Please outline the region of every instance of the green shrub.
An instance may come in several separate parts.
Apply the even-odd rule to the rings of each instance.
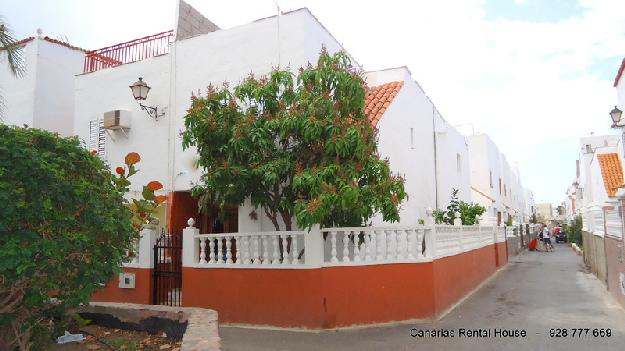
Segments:
[[[570,225],[567,225],[564,229],[567,236],[567,240],[572,243],[576,243],[577,245],[581,247],[583,243],[582,228],[583,223],[582,221],[582,217],[578,215],[573,220]]]
[[[475,203],[468,203],[458,199],[458,194],[459,190],[454,188],[452,190],[450,202],[445,210],[439,209],[434,210],[432,215],[436,224],[444,224],[453,225],[456,217],[456,213],[459,213],[463,225],[475,225],[476,216],[480,216],[487,210],[482,206]]]
[[[41,349],[59,329],[66,309],[88,301],[93,292],[107,282],[118,272],[126,250],[130,250],[136,233],[131,227],[132,214],[123,198],[123,193],[115,185],[115,178],[104,163],[81,146],[77,138],[62,138],[55,134],[41,130],[9,127],[0,125],[0,231],[0,302],[0,344],[7,350],[18,348],[22,350]]]

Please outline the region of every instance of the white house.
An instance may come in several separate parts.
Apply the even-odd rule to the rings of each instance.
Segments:
[[[485,220],[502,225],[510,219],[515,223],[527,222],[533,211],[533,196],[529,190],[525,189],[522,185],[518,169],[509,165],[505,155],[501,154],[496,144],[485,134],[468,135],[471,176],[471,195],[472,201],[479,203],[487,209]]]
[[[410,198],[402,205],[401,225],[416,225],[419,219],[426,219],[426,208],[445,208],[449,202],[451,193],[454,188],[459,190],[459,200],[470,201],[469,178],[469,163],[468,146],[465,138],[444,119],[420,86],[412,77],[407,67],[396,68],[366,73],[366,79],[370,89],[367,95],[366,107],[365,111],[374,126],[378,128],[378,148],[382,157],[389,158],[392,171],[400,174],[406,178],[405,188]],[[379,224],[382,220],[378,218],[373,222]]]
[[[132,190],[138,192],[141,185],[153,179],[162,181],[165,185],[164,193],[170,193],[166,217],[171,229],[179,232],[189,217],[198,217],[197,206],[188,192],[200,176],[200,171],[193,166],[197,156],[194,150],[182,150],[179,134],[184,127],[183,117],[190,104],[191,94],[203,94],[208,84],[219,85],[226,81],[235,84],[252,72],[256,75],[268,74],[274,66],[288,67],[294,71],[310,62],[315,63],[323,45],[331,52],[342,50],[342,46],[308,10],[304,8],[228,29],[221,29],[182,1],[174,30],[100,50],[87,57],[86,72],[76,77],[74,132],[89,144],[103,150],[101,154],[113,167],[122,164],[124,155],[131,151],[141,153],[140,173],[134,176]],[[379,149],[382,156],[389,158],[392,170],[406,176],[406,186],[410,199],[402,206],[402,224],[415,224],[426,217],[426,208],[447,206],[452,188],[460,188],[460,199],[469,200],[469,160],[466,139],[445,121],[405,67],[366,73],[370,92],[382,92],[386,100],[382,101],[369,93],[368,117],[379,130]],[[258,220],[251,219],[252,207],[247,203],[242,206],[228,210],[224,224],[227,231],[259,231],[274,230],[271,222],[258,210]],[[152,88],[144,105],[158,108],[159,119],[152,118],[138,106],[128,87],[140,77]],[[142,57],[127,63],[118,60],[118,51],[133,47],[145,48],[151,42],[157,55]],[[110,111],[119,111],[120,126],[106,131],[99,139],[93,130],[103,130],[102,121],[104,114]],[[199,216],[201,231],[208,231],[215,215]],[[379,217],[372,222],[382,222]],[[197,24],[189,27],[189,21]]]
[[[39,35],[35,37],[29,37],[20,41],[25,59],[26,69],[24,76],[17,78],[13,76],[8,67],[6,55],[0,53],[0,94],[4,100],[4,109],[0,115],[0,123],[11,125],[35,127],[59,133],[64,136],[73,135],[74,89],[74,76],[82,72],[85,54],[85,50],[55,39]]]

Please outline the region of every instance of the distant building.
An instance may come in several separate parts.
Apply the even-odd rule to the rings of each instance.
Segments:
[[[496,144],[485,134],[476,134],[468,136],[471,171],[471,200],[478,203],[486,208],[485,219],[496,224],[504,224],[510,219],[514,224],[528,222],[532,215],[534,206],[532,193],[522,186],[519,172],[516,167],[511,167],[506,158],[499,150]]]
[[[547,221],[554,219],[554,209],[551,203],[539,203],[535,205],[537,210],[536,214],[538,218]]]

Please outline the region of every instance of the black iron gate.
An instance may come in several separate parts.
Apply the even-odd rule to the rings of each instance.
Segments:
[[[153,304],[158,305],[181,306],[182,290],[182,235],[177,235],[167,234],[163,232],[157,241],[154,247],[153,294]]]

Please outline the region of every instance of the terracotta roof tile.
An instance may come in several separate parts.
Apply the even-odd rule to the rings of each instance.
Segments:
[[[51,38],[47,36],[43,38],[43,39],[51,43],[53,43],[64,46],[68,48],[85,52],[89,51],[88,50],[75,46],[72,45],[66,42]]]
[[[615,196],[617,189],[622,186],[624,181],[623,176],[623,169],[619,158],[617,153],[610,153],[606,154],[599,154],[598,157],[604,184],[607,193],[609,197]]]
[[[55,39],[54,39],[47,36],[43,38],[43,40],[69,48],[75,50],[84,51],[82,52],[87,52],[88,50],[78,47],[72,45],[68,43]],[[29,42],[35,39],[36,38],[31,36],[20,40],[15,44],[24,44]]]
[[[395,97],[403,85],[404,81],[394,81],[374,87],[367,88],[365,103],[365,114],[373,126],[376,127],[379,121],[388,107],[389,107]]]

